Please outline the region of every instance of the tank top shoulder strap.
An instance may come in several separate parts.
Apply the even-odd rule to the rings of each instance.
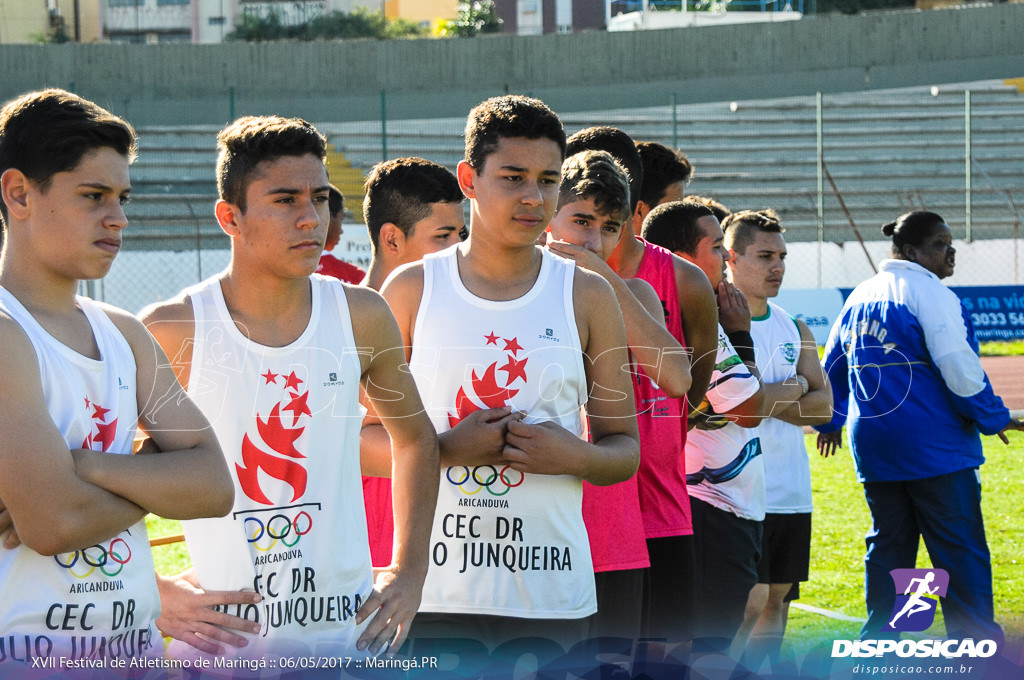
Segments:
[[[199,385],[206,349],[206,340],[209,338],[217,308],[213,296],[219,293],[219,278],[214,277],[199,283],[185,291],[192,306],[193,320],[192,353],[187,391],[192,392]]]

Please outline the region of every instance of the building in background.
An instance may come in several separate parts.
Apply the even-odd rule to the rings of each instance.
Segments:
[[[349,13],[361,5],[375,11],[383,5],[373,0],[78,0],[82,2],[100,3],[103,14],[104,38],[112,42],[155,43],[168,42],[216,43],[223,42],[241,16],[248,15],[264,17],[275,13],[285,25],[304,23],[318,16],[336,11]]]
[[[414,22],[425,28],[434,28],[442,21],[452,20],[457,14],[458,0],[385,0],[385,14],[388,19],[394,19],[399,18]]]
[[[98,0],[0,0],[0,44],[32,43],[54,41],[96,42],[101,36],[100,6]]]
[[[570,33],[586,30],[603,29],[606,23],[606,16],[608,1],[590,0],[495,0],[497,11],[503,23],[502,32],[523,35],[536,35],[554,33]]]

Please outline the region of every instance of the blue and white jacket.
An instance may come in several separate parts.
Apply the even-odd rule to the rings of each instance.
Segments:
[[[877,275],[859,285],[850,295],[828,338],[823,363],[833,389],[835,414],[831,422],[816,429],[832,433],[848,422],[849,438],[859,480],[868,482],[922,479],[979,466],[984,460],[979,433],[996,434],[1010,422],[1009,411],[993,391],[979,360],[977,339],[968,315],[957,296],[933,274],[917,264],[902,260],[884,260]]]

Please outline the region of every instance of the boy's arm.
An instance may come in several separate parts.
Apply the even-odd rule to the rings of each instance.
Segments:
[[[363,367],[363,387],[391,441],[394,524],[393,560],[389,567],[378,570],[374,592],[359,611],[356,619],[360,623],[376,613],[358,642],[358,647],[375,653],[384,647],[396,651],[404,640],[420,603],[423,581],[427,569],[429,542],[438,489],[440,471],[437,437],[427,416],[407,365],[402,335],[386,303],[373,290],[347,288],[347,292],[356,341]]]
[[[233,485],[217,440],[208,421],[181,388],[162,349],[138,319],[123,311],[106,307],[107,313],[131,346],[137,367],[137,397],[139,405],[139,424],[161,452],[127,457],[93,451],[75,451],[75,461],[83,478],[131,501],[153,513],[171,519],[222,516],[231,510],[233,499]]]
[[[40,381],[40,370],[35,352],[20,326],[8,318],[0,318],[0,423],[0,498],[6,507],[14,531],[23,544],[43,555],[55,555],[80,549],[110,538],[134,524],[146,514],[141,507],[84,479],[79,473],[71,451],[51,419]]]
[[[505,459],[514,470],[539,474],[572,474],[598,486],[609,485],[628,479],[635,473],[639,463],[639,440],[624,326],[615,298],[606,281],[584,270],[577,269],[574,282],[574,307],[583,351],[589,400],[586,405],[592,444],[552,422],[533,424],[509,423]]]
[[[717,352],[718,311],[716,294],[707,277],[698,267],[678,256],[673,256],[683,332],[688,346],[692,348],[691,365],[691,386],[686,396],[691,409],[702,403],[713,373]]]
[[[655,291],[648,283],[640,279],[623,280],[598,255],[583,247],[562,241],[552,241],[547,244],[550,249],[565,257],[572,259],[581,267],[601,276],[611,285],[625,324],[627,344],[634,361],[670,398],[682,398],[691,387],[690,358],[687,352],[665,327],[663,309]]]
[[[767,415],[795,425],[807,426],[822,425],[831,421],[833,400],[832,390],[818,359],[817,346],[812,334],[804,322],[796,320],[801,338],[801,348],[797,363],[797,380],[766,384],[765,409]],[[800,376],[806,381],[807,389],[805,392],[799,380]]]
[[[514,413],[507,407],[493,409],[484,409],[473,412],[454,427],[439,435],[440,461],[444,466],[502,464],[507,427],[510,422],[521,420],[522,414]],[[381,291],[397,322],[406,351],[406,361],[411,357],[414,325],[423,291],[422,263],[413,263],[389,277]],[[371,423],[367,423],[361,438],[361,446],[365,443],[368,447],[367,455],[377,459],[380,455],[379,450],[384,442],[382,433]]]
[[[167,577],[157,574],[162,610],[157,625],[164,634],[207,652],[216,654],[225,652],[224,646],[245,647],[246,639],[229,631],[235,630],[258,634],[258,625],[241,618],[216,610],[219,606],[256,604],[261,598],[251,591],[205,591],[199,585],[193,572],[190,570],[176,576]],[[147,308],[140,314],[140,318],[161,348],[179,385],[183,388],[188,384],[194,332],[194,321],[191,305],[186,297],[178,300]]]
[[[625,308],[620,304],[626,325],[627,343],[634,363],[671,398],[683,398],[691,384],[689,353],[668,331],[665,325],[663,308],[655,290],[649,283],[641,279],[622,280],[628,291],[644,313],[640,325],[632,326],[626,318]],[[620,294],[616,291],[617,300]]]

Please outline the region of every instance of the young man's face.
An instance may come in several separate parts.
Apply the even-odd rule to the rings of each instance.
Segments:
[[[31,184],[32,238],[47,250],[38,250],[44,265],[63,277],[82,280],[98,279],[106,275],[121,247],[121,233],[127,223],[123,208],[131,191],[128,158],[111,148],[103,147],[87,152],[73,169],[54,174],[46,191],[41,191],[37,185]]]
[[[724,235],[717,218],[713,216],[704,216],[696,219],[696,226],[701,230],[702,236],[693,254],[687,254],[677,251],[679,255],[699,266],[711,282],[712,286],[716,288],[726,275],[726,264],[732,257],[723,244]]]
[[[731,252],[732,258],[729,264],[732,274],[732,281],[746,295],[765,299],[777,296],[782,283],[785,271],[786,245],[782,233],[755,231],[753,241],[746,248],[744,253]]]
[[[425,255],[442,250],[462,240],[461,235],[465,227],[465,221],[462,203],[446,202],[431,203],[430,215],[415,223],[404,240],[404,246],[399,264],[418,261]]]
[[[315,271],[325,242],[329,219],[328,199],[329,189],[327,173],[322,161],[312,153],[301,156],[286,156],[259,163],[246,189],[247,208],[244,214],[234,211],[238,231],[233,248],[244,258],[258,261],[267,271],[285,277],[305,277]]]
[[[593,199],[581,199],[561,206],[552,219],[548,230],[552,238],[583,247],[597,254],[603,260],[607,260],[617,244],[627,217],[623,215],[609,215],[598,210]]]
[[[496,150],[486,157],[482,168],[476,169],[463,162],[459,167],[459,180],[465,194],[473,200],[472,207],[473,215],[471,239],[474,233],[493,242],[504,242],[511,246],[533,245],[550,221],[557,204],[562,156],[560,146],[552,139],[500,138]]]

